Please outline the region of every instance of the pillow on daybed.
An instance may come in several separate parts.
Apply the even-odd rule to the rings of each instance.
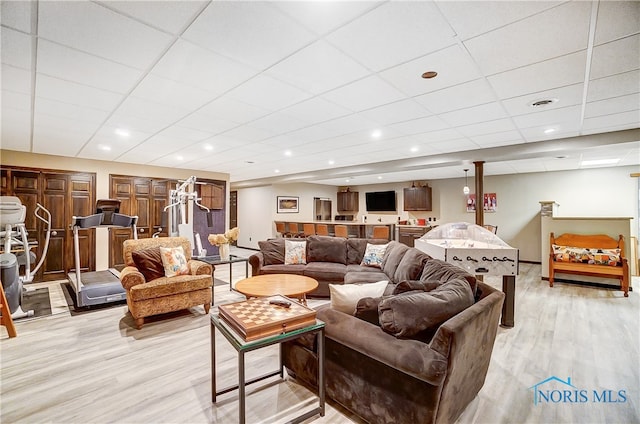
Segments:
[[[136,267],[143,275],[146,281],[151,281],[165,276],[165,272],[159,247],[151,248],[133,251],[131,256]]]
[[[383,298],[379,305],[379,321],[383,330],[397,337],[405,338],[414,336],[422,331],[434,329],[447,320],[468,307],[474,304],[474,297],[469,283],[463,279],[455,279],[445,283],[429,292],[409,292],[401,295],[391,296]]]
[[[329,284],[331,303],[331,308],[354,316],[356,310],[356,306],[359,300],[366,297],[379,297],[383,294],[388,283],[388,281],[385,280],[374,283],[356,284]]]
[[[620,256],[621,254],[621,249],[617,248],[604,249],[596,248],[589,248],[566,246],[552,244],[554,260],[560,262],[569,262],[593,264],[600,265],[621,266]]]

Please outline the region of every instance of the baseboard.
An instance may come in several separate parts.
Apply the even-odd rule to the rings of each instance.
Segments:
[[[621,286],[602,283],[581,281],[577,280],[573,280],[565,279],[554,278],[554,284],[559,282],[560,283],[566,283],[579,285],[584,286],[601,288],[613,290],[621,290]],[[542,280],[547,281],[550,279],[547,277],[541,277]],[[634,288],[630,286],[628,291],[632,292]]]
[[[258,248],[250,247],[246,247],[238,245],[236,247],[243,249],[255,251],[260,251],[260,249]]]

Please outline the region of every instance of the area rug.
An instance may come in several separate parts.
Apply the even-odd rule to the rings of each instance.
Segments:
[[[22,310],[25,311],[34,310],[34,315],[27,318],[36,318],[51,315],[52,311],[50,297],[48,288],[37,288],[39,289],[25,291],[23,292],[22,303]]]

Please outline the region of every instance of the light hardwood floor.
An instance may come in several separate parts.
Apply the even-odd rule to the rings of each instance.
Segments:
[[[8,339],[4,328],[0,329],[0,423],[230,423],[237,422],[237,393],[222,395],[216,405],[211,404],[209,320],[201,307],[151,320],[140,331],[135,329],[124,305],[73,316],[54,300],[52,317],[17,322],[18,338]],[[540,279],[540,265],[522,264],[517,281],[515,328],[499,329],[486,382],[480,393],[459,419],[459,423],[640,423],[639,401],[640,395],[640,297],[635,290],[626,298],[618,291],[558,283],[553,289]],[[315,396],[291,379],[282,381],[274,379],[248,387],[247,423],[282,422],[317,404]],[[565,380],[569,377],[577,389],[589,391],[589,403],[534,403],[532,386],[552,376]],[[235,351],[218,335],[219,386],[233,383],[237,377]],[[247,377],[277,368],[277,348],[268,348],[247,354]],[[326,417],[307,420],[316,423],[347,423],[360,421],[333,403],[328,404]],[[592,402],[591,392],[607,390],[626,392],[626,402],[608,403]],[[244,298],[225,286],[216,286],[214,297],[216,305]],[[228,266],[216,269],[216,278],[228,281]],[[234,269],[234,281],[244,277],[244,264],[237,264]],[[501,288],[501,278],[487,277],[484,281]],[[56,297],[57,288],[52,287],[52,298]],[[312,306],[323,302],[314,300]]]

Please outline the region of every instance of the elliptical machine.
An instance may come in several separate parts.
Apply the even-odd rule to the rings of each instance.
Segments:
[[[30,250],[37,247],[37,242],[29,242],[25,224],[26,207],[17,196],[0,196],[0,237],[3,251],[0,255],[0,268],[2,283],[7,299],[12,318],[17,319],[33,316],[34,310],[26,311],[22,310],[22,297],[24,290],[23,284],[32,282],[34,277],[43,264],[47,254],[51,235],[51,213],[38,202],[34,214],[37,219],[45,223],[46,227],[46,236],[45,243],[40,260],[32,271],[31,264],[36,258],[35,254]],[[25,268],[25,276],[19,276],[19,268],[23,264]]]

